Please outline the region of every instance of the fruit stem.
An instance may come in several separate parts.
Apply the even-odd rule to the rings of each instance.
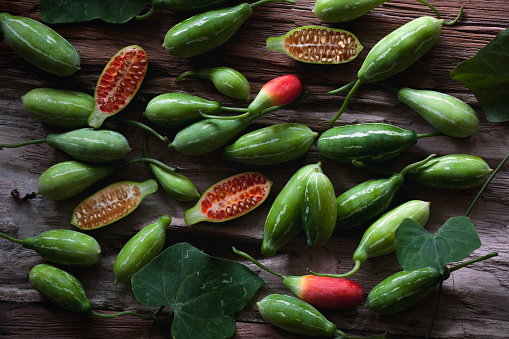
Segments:
[[[445,136],[447,135],[441,132],[430,132],[428,133],[420,133],[416,135],[417,139],[425,138],[428,137],[441,136]]]
[[[465,216],[469,217],[468,216],[480,197],[486,188],[494,177],[509,158],[509,154],[507,154],[505,158],[504,158],[493,172],[480,190],[467,211]]]
[[[156,165],[160,167],[169,172],[174,172],[177,170],[176,169],[165,164],[158,160],[147,157],[143,158],[138,158],[129,160],[123,163],[113,167],[114,170],[119,169],[131,164],[142,162],[148,162]]]
[[[313,275],[318,276],[327,277],[338,278],[342,278],[350,276],[357,272],[360,267],[362,263],[360,260],[356,260],[354,266],[349,272],[342,274],[331,274],[314,272],[314,271],[308,269],[308,272]]]
[[[167,142],[168,140],[167,136],[163,136],[150,127],[142,123],[129,119],[117,117],[113,118],[113,119],[121,122],[139,127],[151,133],[157,137],[160,141]]]
[[[401,170],[400,175],[403,176],[407,173],[413,169],[423,165],[427,163],[436,156],[436,154],[432,154],[425,159],[415,163],[411,164],[407,166]]]
[[[296,4],[296,2],[292,0],[260,0],[256,2],[251,4],[251,8],[253,8],[266,3],[275,2],[285,2],[293,4]]]
[[[337,89],[326,92],[325,95],[331,95],[335,94],[348,90],[352,87],[354,86],[357,81],[358,80],[354,80]]]
[[[14,148],[29,145],[34,144],[38,144],[43,143],[47,141],[47,138],[42,138],[44,139],[39,139],[27,141],[21,143],[13,144],[0,144],[0,150],[2,150],[4,148]]]
[[[331,127],[332,129],[333,124],[342,114],[348,105],[352,97],[357,90],[362,84],[362,80],[358,79],[350,90],[342,105],[340,109],[334,117],[329,123],[329,127]]]
[[[472,259],[463,263],[457,265],[452,267],[453,268],[449,268],[449,272],[452,272],[469,265],[488,259],[499,255],[498,254],[497,252],[493,252],[491,253],[486,255],[475,259]]]
[[[179,82],[182,78],[189,76],[196,75],[196,71],[187,71],[183,73],[175,79],[175,83]]]
[[[2,237],[10,241],[21,244],[24,242],[22,240],[11,237],[5,234],[0,232],[0,237]]]
[[[92,315],[102,318],[108,319],[111,318],[128,315],[133,315],[145,320],[153,320],[161,324],[161,320],[154,315],[155,314],[144,315],[137,312],[131,311],[125,311],[114,313],[109,314],[96,312],[95,310],[92,310]]]
[[[454,25],[461,17],[463,13],[463,7],[460,7],[460,11],[456,18],[451,22],[445,22],[442,24],[449,26]]]
[[[156,9],[155,9],[153,5],[148,12],[144,14],[140,15],[137,15],[136,18],[138,20],[145,20],[152,16]]]
[[[237,254],[247,259],[259,267],[268,272],[279,277],[284,279],[285,277],[280,273],[276,272],[269,268],[265,266],[246,253],[238,250],[234,247],[232,245],[232,250]]]

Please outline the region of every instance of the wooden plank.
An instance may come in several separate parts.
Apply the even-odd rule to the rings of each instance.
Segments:
[[[148,101],[156,95],[171,91],[182,91],[219,101],[225,106],[246,107],[248,103],[230,99],[218,93],[209,82],[189,78],[175,85],[174,79],[184,71],[202,67],[229,66],[241,71],[252,84],[252,99],[264,83],[279,75],[293,73],[301,79],[308,93],[307,99],[255,120],[248,130],[283,122],[304,123],[319,133],[328,129],[327,124],[342,104],[345,95],[325,96],[325,92],[352,81],[371,47],[386,34],[419,15],[432,15],[431,11],[418,2],[398,0],[387,2],[360,19],[345,24],[325,25],[349,30],[357,36],[365,48],[359,57],[347,65],[327,66],[302,64],[281,53],[266,51],[265,40],[300,26],[323,24],[312,14],[313,0],[298,0],[296,5],[271,3],[255,9],[253,15],[231,39],[216,51],[191,59],[175,59],[160,47],[166,31],[187,15],[171,10],[160,11],[147,21],[132,21],[122,25],[107,24],[99,21],[51,26],[77,47],[82,59],[82,69],[73,76],[64,78],[48,75],[24,61],[0,37],[0,143],[12,143],[39,138],[64,129],[37,122],[24,111],[20,96],[37,87],[64,88],[93,93],[97,79],[107,61],[119,49],[130,44],[140,44],[146,49],[149,59],[149,71],[135,100],[122,112],[123,116],[146,122],[142,114]],[[239,261],[247,265],[264,279],[265,284],[238,317],[236,338],[297,338],[301,337],[268,325],[259,315],[255,303],[269,293],[289,293],[280,280],[232,253],[232,245],[251,254],[268,266],[286,275],[306,275],[306,268],[340,274],[352,268],[351,257],[362,235],[363,228],[339,231],[322,247],[308,251],[303,233],[281,249],[273,258],[262,258],[260,251],[264,221],[271,203],[293,173],[304,164],[321,162],[338,195],[358,183],[377,176],[371,171],[333,162],[323,158],[314,144],[306,155],[287,164],[254,168],[222,161],[220,150],[198,157],[185,157],[156,139],[150,139],[151,156],[179,169],[180,173],[190,178],[201,192],[222,178],[247,170],[260,170],[275,182],[268,200],[254,212],[233,221],[216,225],[204,223],[187,227],[182,214],[195,202],[177,202],[161,190],[147,197],[137,211],[117,223],[90,233],[100,242],[103,252],[101,260],[92,268],[69,270],[82,281],[95,307],[101,312],[115,312],[128,309],[149,312],[149,308],[136,301],[128,285],[113,285],[112,265],[120,248],[134,233],[163,214],[171,214],[173,221],[167,232],[167,246],[184,240],[212,255]],[[508,123],[491,123],[487,121],[474,95],[458,82],[449,79],[449,73],[458,63],[472,56],[500,32],[509,26],[509,20],[500,3],[484,0],[475,2],[441,1],[436,6],[446,20],[453,20],[462,4],[466,10],[458,25],[444,27],[438,44],[412,67],[388,80],[392,85],[439,90],[457,96],[471,105],[479,115],[482,130],[466,139],[439,137],[422,139],[396,159],[382,165],[384,169],[395,171],[430,154],[468,153],[482,156],[494,169],[508,150]],[[506,338],[509,327],[505,306],[509,302],[507,233],[509,197],[507,186],[509,179],[506,165],[485,192],[470,215],[484,244],[471,257],[478,257],[496,250],[500,256],[456,272],[445,283],[438,316],[433,333],[433,338]],[[44,261],[33,252],[1,239],[0,250],[0,335],[24,338],[39,336],[65,337],[148,336],[155,338],[169,336],[166,330],[152,329],[146,321],[134,318],[100,319],[66,313],[46,301],[28,283],[28,273],[31,267]],[[101,181],[79,196],[63,201],[52,201],[40,196],[20,204],[9,195],[14,188],[23,194],[35,191],[39,175],[54,163],[69,159],[64,153],[42,144],[0,151],[0,231],[19,238],[30,237],[48,229],[73,228],[69,223],[73,209],[80,200],[109,183],[119,180],[141,181],[152,177],[145,165],[132,165]],[[390,338],[411,338],[424,337],[431,319],[436,295],[434,291],[430,297],[407,311],[382,317],[361,306],[342,311],[328,310],[323,313],[348,334],[363,336],[387,331]],[[418,115],[399,102],[395,96],[377,85],[364,84],[336,125],[366,122],[387,122],[422,133],[434,131]],[[427,188],[407,180],[396,196],[393,206],[411,199],[430,200],[432,214],[426,229],[436,231],[449,217],[463,215],[479,190],[446,191]],[[394,254],[368,260],[353,277],[368,293],[381,279],[401,269]],[[138,128],[107,121],[104,126],[122,132],[129,140],[132,149],[127,159],[142,155],[142,133]],[[0,1],[0,11],[39,19],[38,1]],[[155,127],[171,140],[177,131]]]

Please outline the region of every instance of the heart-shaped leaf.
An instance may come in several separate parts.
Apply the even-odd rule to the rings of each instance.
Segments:
[[[172,336],[177,339],[190,338],[227,338],[232,336],[236,329],[235,318],[264,282],[246,266],[233,261],[211,257],[187,243],[179,243],[168,248],[138,272],[134,274],[131,281],[134,294],[138,301],[148,306],[167,306],[174,309],[174,318],[172,326]]]
[[[450,218],[444,224],[435,234],[431,234],[412,219],[405,219],[396,231],[395,236],[396,251],[398,259],[402,267],[406,270],[413,270],[426,267],[430,267],[434,268],[440,272],[444,272],[444,267],[449,263],[462,260],[469,256],[473,251],[481,246],[481,242],[473,224],[468,217],[459,216]]]
[[[488,121],[495,122],[501,122],[509,120],[509,28],[500,33],[484,47],[478,51],[476,55],[469,59],[462,62],[455,67],[450,75],[451,79],[456,79],[472,91],[485,113]]]
[[[40,14],[41,20],[47,23],[66,23],[90,21],[94,19],[100,19],[108,23],[122,24],[128,21],[141,12],[150,0],[81,0],[77,1],[59,0],[40,0]]]

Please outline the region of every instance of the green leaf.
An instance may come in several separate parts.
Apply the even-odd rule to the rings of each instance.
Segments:
[[[485,113],[488,121],[495,122],[503,122],[509,120],[509,28],[501,32],[484,47],[473,57],[458,64],[450,74],[451,79],[457,80],[472,91]]]
[[[468,217],[460,216],[451,218],[445,222],[443,226],[434,234],[431,234],[423,228],[418,223],[411,219],[405,219],[396,231],[395,236],[396,251],[398,259],[404,270],[413,270],[426,267],[431,267],[443,273],[445,265],[450,263],[462,260],[469,256],[473,251],[481,246],[481,242],[473,224]]]
[[[94,19],[100,19],[108,23],[113,23],[118,24],[127,22],[142,11],[150,0],[121,0],[123,1],[114,0],[40,0],[40,17],[42,21],[52,24],[57,23],[68,23],[90,21]]]
[[[148,306],[167,306],[174,309],[174,318],[172,326],[172,336],[177,339],[190,338],[227,338],[232,336],[236,329],[235,318],[264,282],[246,266],[233,261],[211,257],[187,243],[179,243],[168,248],[143,268],[133,275],[131,282],[133,292],[138,301]]]

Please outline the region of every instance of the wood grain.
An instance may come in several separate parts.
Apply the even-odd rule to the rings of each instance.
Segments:
[[[352,81],[371,47],[385,35],[412,19],[422,15],[432,15],[431,11],[416,1],[393,0],[382,5],[360,19],[347,23],[327,26],[349,30],[359,38],[364,48],[358,58],[348,64],[325,66],[299,63],[280,53],[265,50],[265,40],[303,25],[324,25],[312,14],[313,0],[297,0],[297,4],[271,3],[259,7],[231,40],[213,52],[191,59],[176,59],[161,48],[166,30],[187,16],[174,10],[162,10],[146,21],[132,21],[121,25],[107,24],[97,20],[83,23],[50,25],[77,48],[82,58],[82,69],[70,77],[62,78],[49,75],[24,61],[0,37],[0,143],[12,143],[39,138],[63,129],[38,122],[24,111],[20,97],[33,88],[44,87],[68,89],[91,93],[105,64],[117,50],[131,44],[140,44],[146,49],[149,60],[149,71],[137,96],[121,115],[145,122],[142,113],[147,102],[156,95],[172,91],[182,91],[219,101],[225,106],[246,107],[248,103],[232,100],[218,93],[209,82],[189,78],[175,84],[174,79],[183,72],[203,67],[228,66],[242,72],[252,84],[252,99],[264,83],[280,75],[292,73],[301,79],[309,96],[304,100],[255,120],[248,130],[283,122],[300,122],[320,133],[328,128],[327,124],[342,104],[345,95],[325,96],[326,92]],[[182,214],[195,202],[183,203],[172,199],[162,190],[148,196],[134,213],[113,225],[91,232],[103,248],[101,260],[91,268],[70,270],[83,284],[95,308],[104,313],[124,310],[152,311],[134,298],[129,285],[113,285],[112,267],[118,251],[134,233],[163,214],[171,214],[173,221],[167,232],[167,246],[184,240],[212,255],[245,263],[266,282],[238,317],[235,338],[301,338],[267,324],[258,313],[255,303],[269,293],[289,293],[278,279],[232,253],[232,245],[251,254],[268,266],[286,275],[304,275],[307,268],[339,274],[352,268],[351,257],[365,228],[339,231],[320,248],[308,251],[302,234],[286,245],[272,258],[263,258],[260,252],[264,221],[271,203],[293,173],[304,164],[321,162],[338,195],[358,183],[377,176],[371,171],[333,162],[323,158],[314,144],[306,155],[287,164],[254,168],[224,162],[219,151],[197,157],[183,156],[156,139],[150,139],[150,156],[180,169],[180,173],[190,178],[201,192],[219,180],[247,169],[260,170],[275,182],[268,200],[254,212],[228,223],[185,225]],[[482,156],[494,169],[509,150],[509,123],[488,123],[473,94],[460,83],[449,78],[450,71],[460,62],[472,56],[509,25],[504,1],[462,1],[436,1],[437,8],[446,20],[452,20],[463,5],[465,13],[457,25],[445,27],[437,45],[412,67],[388,80],[392,85],[438,90],[457,96],[472,106],[478,114],[482,130],[466,139],[440,137],[423,139],[396,159],[382,165],[384,169],[396,171],[431,154],[469,153]],[[506,306],[509,302],[509,260],[508,241],[509,176],[506,165],[494,179],[470,215],[483,244],[471,257],[477,257],[496,251],[500,256],[455,272],[445,283],[432,338],[506,338],[509,328]],[[152,328],[150,323],[136,318],[98,319],[65,312],[45,300],[28,283],[28,271],[42,260],[36,253],[0,239],[0,336],[23,338],[43,337],[82,338],[115,337],[138,337],[157,338],[170,336],[168,329]],[[18,238],[30,237],[48,229],[69,228],[72,210],[83,198],[109,183],[119,180],[141,181],[151,177],[146,165],[132,165],[101,181],[79,196],[63,201],[52,201],[40,196],[19,204],[9,195],[14,188],[22,194],[36,191],[38,176],[54,163],[68,159],[67,155],[44,144],[0,151],[0,231]],[[406,312],[384,316],[372,312],[361,306],[345,310],[325,310],[324,314],[349,335],[365,336],[387,331],[389,338],[424,338],[431,320],[436,292]],[[336,125],[366,122],[386,122],[421,133],[434,131],[417,114],[399,102],[394,95],[376,85],[364,84]],[[407,180],[397,195],[393,206],[411,199],[431,201],[431,215],[427,229],[434,233],[449,217],[464,215],[479,189],[447,191],[427,188]],[[380,280],[401,269],[394,254],[368,260],[352,278],[363,286],[367,294]],[[121,131],[128,139],[132,149],[127,159],[141,157],[143,132],[134,127],[106,121],[105,127]],[[18,1],[0,0],[0,11],[39,19],[38,1]],[[171,140],[177,131],[155,128]]]

